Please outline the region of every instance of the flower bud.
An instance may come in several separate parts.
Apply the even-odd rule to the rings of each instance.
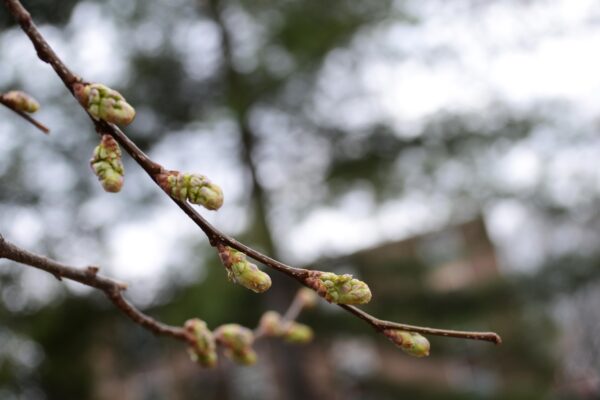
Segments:
[[[267,336],[271,336],[273,337],[280,336],[282,332],[281,325],[281,315],[274,311],[266,311],[262,316],[259,323],[259,330]]]
[[[304,287],[304,288],[299,289],[296,295],[300,300],[301,301],[304,308],[312,308],[316,306],[318,298],[317,294],[312,290]]]
[[[283,335],[284,340],[291,343],[302,344],[310,342],[313,338],[314,334],[312,329],[307,325],[295,322],[290,322],[285,328]]]
[[[159,184],[168,194],[177,199],[183,201],[189,201],[194,204],[199,204],[210,210],[217,210],[222,206],[224,199],[223,193],[220,187],[213,183],[204,175],[188,173],[181,173],[178,171],[169,171],[158,176],[157,180]]]
[[[383,332],[394,344],[402,349],[406,353],[412,356],[419,357],[424,357],[429,355],[430,347],[429,341],[423,336],[418,333],[405,331],[397,329],[385,329]]]
[[[216,343],[213,334],[207,327],[206,323],[198,318],[187,320],[184,326],[185,330],[190,333],[194,340],[193,346],[188,349],[190,356],[194,362],[196,362],[205,367],[215,367],[217,360]]]
[[[103,135],[100,143],[94,150],[93,156],[90,163],[92,169],[98,178],[105,191],[110,192],[119,192],[123,186],[124,178],[124,167],[121,158],[121,151],[117,143],[111,135]]]
[[[95,83],[89,84],[76,83],[73,87],[75,96],[78,100],[94,118],[121,125],[127,125],[131,123],[135,117],[135,110],[124,98],[120,93],[102,84]]]
[[[372,296],[369,288],[365,282],[355,279],[350,274],[339,275],[329,272],[315,271],[311,271],[306,281],[307,285],[314,289],[320,296],[325,298],[328,302],[339,304],[365,304],[369,302]]]
[[[230,247],[223,246],[219,246],[219,256],[228,272],[228,278],[233,282],[243,286],[257,293],[262,293],[269,289],[271,285],[271,279],[268,274],[263,272],[254,264],[248,261],[246,255]]]
[[[10,91],[2,95],[2,99],[4,103],[13,109],[23,112],[29,113],[33,113],[37,111],[40,106],[37,101],[27,94],[21,91]]]
[[[225,355],[235,362],[245,365],[253,365],[257,360],[257,356],[252,347],[254,339],[253,332],[249,329],[236,324],[226,324],[217,328],[214,333],[216,339],[225,349]]]

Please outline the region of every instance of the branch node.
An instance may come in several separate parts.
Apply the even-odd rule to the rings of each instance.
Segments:
[[[91,277],[95,277],[97,274],[100,268],[97,266],[88,266],[86,269],[86,274]]]

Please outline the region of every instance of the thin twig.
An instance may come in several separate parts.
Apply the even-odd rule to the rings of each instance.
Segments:
[[[91,267],[81,268],[73,267],[23,249],[7,241],[0,234],[0,259],[4,258],[48,272],[61,280],[65,278],[102,291],[116,306],[116,307],[136,323],[151,331],[155,334],[169,336],[189,343],[193,340],[183,328],[167,325],[156,320],[142,312],[124,298],[123,293],[127,288],[126,284],[98,274],[98,267]]]
[[[363,311],[354,306],[348,305],[339,305],[356,316],[362,319],[371,325],[377,330],[381,332],[387,329],[396,329],[430,335],[485,341],[491,342],[495,344],[501,344],[502,340],[500,336],[493,332],[460,331],[425,327],[411,325],[383,320],[378,319]]]
[[[212,246],[219,244],[230,246],[271,268],[283,273],[297,280],[307,287],[306,279],[310,271],[305,269],[295,268],[269,257],[225,234],[213,226],[186,202],[181,201],[169,196],[202,230],[208,238]],[[18,0],[4,0],[5,4],[32,42],[41,60],[50,64],[56,72],[70,92],[73,93],[73,84],[82,80],[67,68],[37,29],[32,20],[30,15]],[[339,305],[344,309],[359,318],[365,321],[380,332],[389,328],[401,329],[433,335],[488,341],[498,344],[502,341],[497,334],[490,332],[467,332],[412,326],[381,320],[355,307],[346,305]],[[98,133],[109,134],[115,138],[125,150],[146,172],[157,183],[157,175],[164,170],[161,166],[153,161],[144,153],[115,125],[103,121],[99,121],[92,118]]]
[[[2,94],[0,94],[0,103],[23,118],[44,133],[48,135],[50,131],[49,128],[26,113],[15,108],[8,102],[6,102]]]
[[[285,324],[292,321],[296,320],[299,315],[306,305],[306,302],[303,297],[300,291],[296,293],[296,294],[293,300],[288,309],[284,314],[282,318],[282,323]]]

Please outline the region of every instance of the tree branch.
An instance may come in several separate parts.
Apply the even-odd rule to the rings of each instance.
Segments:
[[[101,291],[114,303],[116,307],[136,323],[158,335],[170,336],[189,343],[192,339],[183,328],[166,325],[143,313],[125,299],[122,294],[127,288],[126,284],[98,274],[99,267],[90,266],[82,268],[70,266],[20,248],[6,240],[0,234],[0,259],[4,258],[45,271],[53,275],[59,280],[66,279],[72,280]]]
[[[169,336],[184,342],[193,347],[197,340],[190,331],[185,328],[167,325],[149,316],[138,309],[124,298],[123,293],[127,288],[127,284],[118,281],[98,274],[99,268],[95,266],[90,266],[83,268],[73,267],[23,249],[9,242],[0,234],[0,259],[8,259],[25,266],[30,266],[49,273],[59,280],[68,279],[99,290],[105,294],[119,310],[137,324],[157,335]],[[302,310],[307,304],[300,292],[298,292],[282,320],[282,324],[288,324],[294,321]],[[263,339],[265,335],[260,326],[255,329],[254,340]]]
[[[295,279],[305,286],[310,287],[307,282],[310,270],[292,267],[269,257],[255,250],[218,230],[207,221],[186,202],[181,201],[169,196],[202,230],[208,238],[212,246],[220,244],[229,246],[270,267]],[[5,4],[32,42],[41,60],[50,64],[73,95],[73,84],[81,82],[81,79],[71,72],[59,58],[35,26],[30,15],[18,0],[4,0]],[[379,319],[355,307],[346,305],[339,305],[345,310],[368,323],[379,332],[392,328],[433,335],[488,341],[497,344],[501,343],[500,336],[492,332],[466,332],[405,325]],[[116,126],[101,120],[97,120],[90,116],[94,122],[97,132],[101,134],[108,134],[115,138],[125,150],[148,174],[158,185],[157,176],[165,169],[153,161],[144,153]]]

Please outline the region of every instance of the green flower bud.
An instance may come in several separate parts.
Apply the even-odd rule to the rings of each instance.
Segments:
[[[266,336],[270,336],[274,337],[282,335],[281,322],[281,315],[274,311],[266,311],[262,316],[259,323],[259,328]]]
[[[184,326],[185,330],[190,333],[194,340],[193,346],[188,349],[191,359],[203,366],[208,367],[214,367],[217,362],[216,342],[212,333],[207,327],[206,323],[198,318],[187,320]]]
[[[314,289],[320,296],[325,298],[328,302],[339,304],[365,304],[369,302],[372,296],[369,288],[365,282],[355,279],[350,274],[338,275],[333,273],[318,271],[311,271],[306,281],[307,285]]]
[[[78,100],[94,118],[121,125],[127,125],[131,123],[135,117],[135,110],[124,98],[120,93],[104,85],[96,83],[92,84],[88,84],[76,83],[73,87],[75,96]]]
[[[121,158],[121,151],[117,143],[111,135],[103,135],[100,143],[94,150],[93,156],[90,163],[92,169],[100,181],[105,191],[114,193],[120,191],[123,185],[124,179],[124,167]]]
[[[216,339],[225,349],[225,355],[235,362],[245,365],[253,365],[257,360],[257,356],[252,347],[254,339],[253,332],[249,329],[236,324],[226,324],[217,328],[214,333]]]
[[[2,99],[4,103],[15,110],[28,113],[33,113],[37,111],[40,106],[37,101],[27,94],[21,91],[10,91],[2,95]]]
[[[429,355],[430,347],[429,341],[423,336],[418,333],[405,331],[397,329],[385,329],[383,332],[393,343],[399,347],[406,353],[412,356],[419,357],[425,357]]]
[[[307,325],[295,322],[290,322],[286,327],[282,337],[288,342],[293,343],[302,344],[310,342],[313,338],[314,334],[312,329]]]
[[[248,261],[246,255],[230,247],[223,246],[219,246],[219,255],[228,272],[228,277],[231,281],[247,288],[257,293],[262,293],[269,289],[272,283],[269,275],[263,272],[254,264]]]
[[[181,173],[177,171],[169,171],[158,176],[157,180],[159,184],[168,194],[177,199],[183,201],[189,201],[194,204],[199,204],[210,210],[217,210],[222,206],[224,199],[223,193],[220,187],[213,183],[204,175],[188,173]]]
[[[304,308],[312,308],[316,306],[318,298],[317,294],[312,290],[308,288],[301,288],[297,293],[297,297],[299,298],[302,303]]]

